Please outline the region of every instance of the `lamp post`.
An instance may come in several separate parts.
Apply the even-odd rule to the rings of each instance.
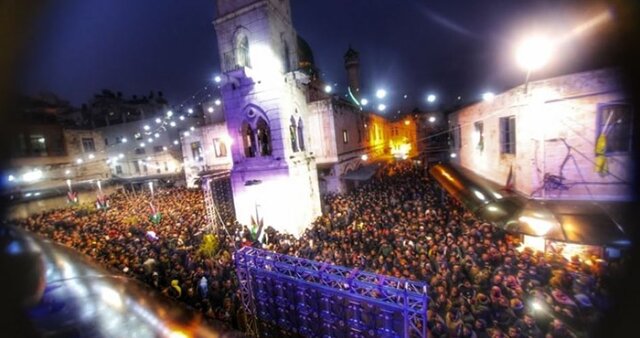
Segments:
[[[516,50],[516,60],[518,64],[526,73],[524,92],[526,94],[528,90],[528,83],[532,72],[538,70],[548,63],[553,53],[554,46],[553,41],[543,36],[533,36],[522,41]]]

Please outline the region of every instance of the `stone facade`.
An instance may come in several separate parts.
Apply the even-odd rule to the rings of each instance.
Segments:
[[[132,178],[143,179],[160,175],[167,176],[176,175],[182,173],[182,153],[180,145],[175,143],[179,140],[179,132],[189,130],[190,125],[195,125],[198,119],[187,117],[183,120],[178,120],[176,127],[171,127],[167,130],[160,128],[156,120],[163,116],[150,118],[130,122],[117,124],[95,129],[100,131],[104,139],[99,141],[105,146],[107,155],[110,160],[109,166],[113,176],[128,179]],[[149,130],[145,131],[144,126],[149,126]]]
[[[458,155],[451,160],[497,183],[506,184],[510,171],[514,188],[521,193],[536,198],[557,199],[604,200],[627,200],[631,198],[632,164],[632,149],[624,147],[624,138],[631,135],[631,110],[625,93],[621,90],[619,76],[614,69],[603,69],[552,78],[529,83],[528,93],[524,94],[524,87],[520,86],[495,96],[491,102],[482,102],[460,109],[449,116],[449,126],[453,133],[453,147],[450,151]],[[607,151],[605,158],[608,166],[608,172],[597,172],[596,143],[604,124],[605,109],[620,109],[608,125],[613,131],[607,134],[608,149],[619,148],[615,151]],[[515,140],[509,140],[507,129],[515,127]],[[514,125],[509,126],[509,117],[516,120]]]
[[[232,165],[231,147],[232,141],[228,134],[227,127],[225,122],[221,122],[212,124],[197,128],[187,136],[182,136],[182,150],[184,167],[187,187],[192,188],[196,188],[196,181],[199,177],[200,173],[210,171],[223,171],[230,170]]]
[[[218,17],[214,22],[225,80],[221,87],[228,133],[232,140],[231,151],[233,162],[231,177],[237,220],[244,224],[251,224],[252,219],[263,219],[266,226],[272,226],[280,231],[300,235],[320,213],[320,201],[315,160],[305,146],[311,143],[305,127],[309,125],[309,115],[304,91],[290,65],[297,64],[296,49],[296,36],[291,24],[289,1],[233,1],[219,0],[218,5]]]
[[[73,182],[85,182],[95,180],[108,180],[111,176],[107,162],[107,158],[102,135],[99,131],[79,129],[66,129],[50,128],[49,132],[42,139],[46,149],[48,149],[48,138],[60,140],[62,150],[54,154],[43,153],[39,156],[32,155],[12,158],[10,162],[11,168],[9,172],[13,178],[8,187],[11,190],[34,191],[66,188],[66,180],[69,179]],[[33,180],[23,179],[24,175],[30,172],[41,172],[41,178]],[[41,128],[37,128],[37,133],[41,133]],[[53,130],[59,130],[55,134]],[[59,133],[59,137],[54,136]]]

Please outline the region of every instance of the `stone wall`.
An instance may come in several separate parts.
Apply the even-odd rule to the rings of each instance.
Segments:
[[[595,145],[598,134],[598,108],[603,104],[626,101],[627,97],[620,87],[619,77],[614,69],[603,69],[536,81],[529,84],[528,93],[520,86],[495,96],[491,102],[480,102],[461,109],[449,116],[449,126],[453,131],[456,147],[450,150],[458,155],[453,161],[497,183],[505,184],[512,169],[516,189],[526,195],[532,195],[537,198],[560,199],[585,199],[625,200],[631,197],[630,183],[633,177],[631,153],[619,153],[608,156],[609,173],[603,175],[595,171]],[[500,153],[500,117],[516,116],[516,154]],[[564,177],[565,189],[542,189],[545,173]],[[475,129],[475,122],[483,122],[483,147],[479,146],[479,135]],[[460,125],[460,134],[454,130]]]

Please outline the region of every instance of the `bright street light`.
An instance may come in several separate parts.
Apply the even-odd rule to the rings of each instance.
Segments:
[[[360,102],[362,106],[366,106],[368,104],[368,100],[366,98],[362,98]]]
[[[542,36],[533,36],[521,42],[521,43],[516,50],[516,62],[526,73],[524,92],[527,93],[529,80],[531,72],[538,70],[548,63],[553,53],[554,46],[551,40]]]
[[[221,104],[221,100],[220,99],[216,99],[214,103],[219,106]]]
[[[432,94],[429,94],[427,97],[427,101],[430,103],[432,103],[436,101],[436,95]]]
[[[378,89],[376,92],[376,97],[380,99],[385,98],[387,94],[386,90],[382,89]]]
[[[214,112],[214,108],[213,107],[209,107],[208,110],[209,113],[213,113]]]
[[[378,106],[378,110],[382,112],[383,111],[386,109],[386,105],[384,104],[379,104]]]
[[[484,101],[492,101],[494,99],[495,95],[494,93],[490,92],[486,92],[482,94],[482,97]]]
[[[216,83],[220,83],[221,81],[221,77],[218,75],[217,74],[214,78],[214,80]]]
[[[553,42],[548,38],[541,36],[533,36],[521,42],[521,43],[516,50],[516,61],[521,68],[529,72],[538,70],[544,66],[550,59],[553,52]]]
[[[434,123],[436,121],[436,117],[434,116],[430,116],[428,119],[428,120],[430,123]]]

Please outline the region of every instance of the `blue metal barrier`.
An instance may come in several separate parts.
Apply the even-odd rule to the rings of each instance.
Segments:
[[[427,337],[427,283],[411,281],[289,256],[249,247],[244,247],[235,253],[234,257],[239,281],[243,307],[247,316],[248,334],[257,337],[261,335],[256,320],[276,326],[291,333],[309,337]]]

